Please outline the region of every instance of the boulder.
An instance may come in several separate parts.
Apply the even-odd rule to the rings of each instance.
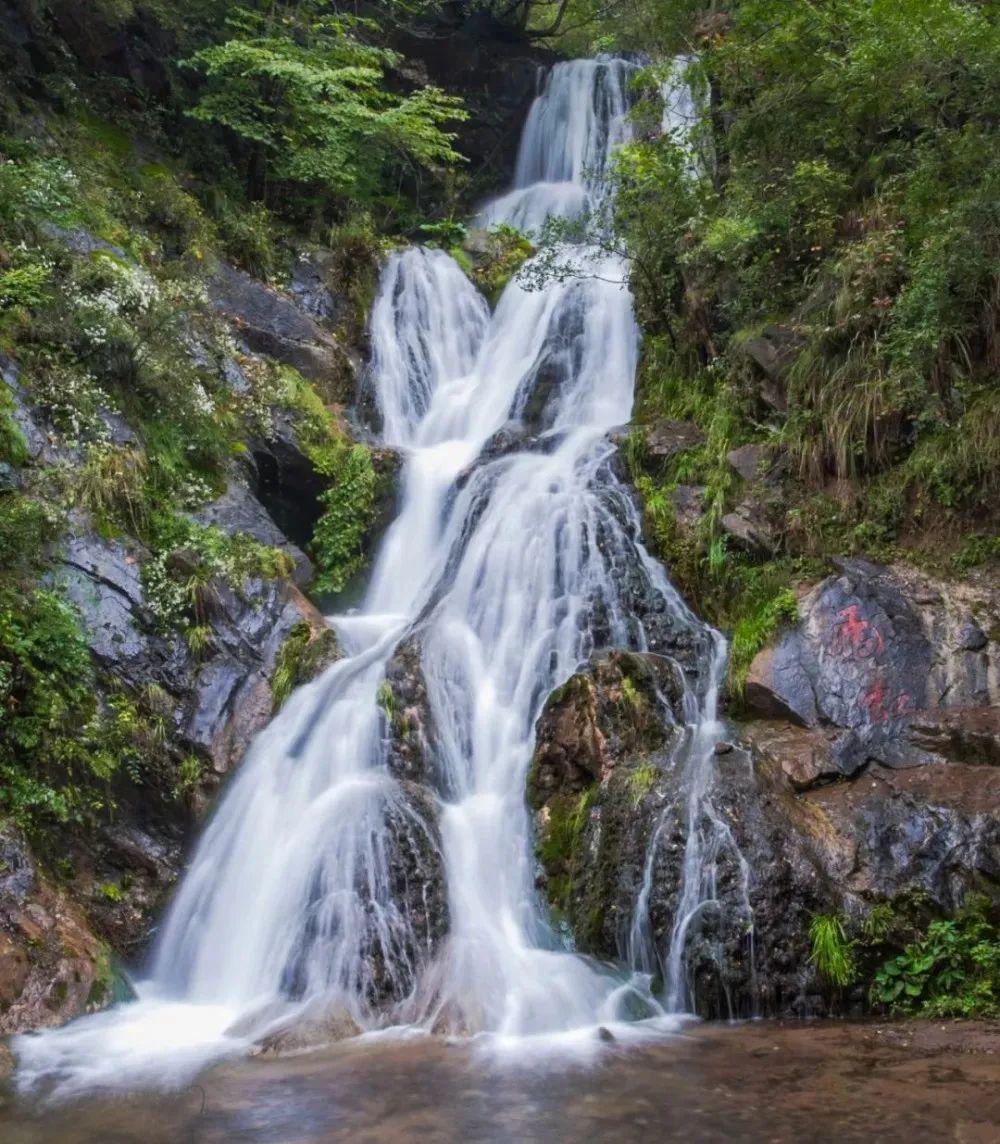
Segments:
[[[425,678],[421,661],[423,649],[419,637],[411,637],[399,646],[387,665],[385,684],[380,696],[387,753],[387,764],[391,772],[399,778],[428,785],[443,795],[448,791],[447,776],[438,768],[437,749]]]
[[[704,511],[706,490],[704,486],[686,485],[682,484],[677,486],[670,492],[670,497],[678,527],[685,532],[691,532],[696,529]]]
[[[217,262],[209,282],[209,297],[213,307],[233,322],[246,346],[253,352],[265,354],[297,369],[307,378],[317,383],[328,398],[345,400],[353,393],[355,365],[347,351],[336,338],[290,296],[264,284],[245,273],[225,263]]]
[[[768,325],[757,335],[742,342],[742,350],[757,366],[762,375],[759,391],[762,401],[777,411],[782,412],[787,411],[787,379],[788,373],[804,343],[803,337],[787,327],[776,325]]]
[[[646,452],[652,458],[664,462],[677,455],[695,448],[704,443],[704,434],[694,422],[663,419],[645,427],[643,435]]]
[[[329,284],[335,256],[329,251],[317,249],[301,252],[295,261],[289,286],[289,292],[301,309],[321,322],[336,326],[350,319],[352,307],[346,299],[332,291]]]
[[[824,728],[810,729],[779,720],[750,723],[744,729],[745,740],[759,756],[777,765],[795,790],[804,790],[856,774],[867,763],[867,755],[855,732]]]
[[[757,443],[740,446],[727,453],[727,463],[745,482],[754,482],[760,480],[769,474],[775,463],[775,450],[771,445]]]
[[[81,910],[41,874],[22,835],[10,825],[0,826],[0,1035],[6,1036],[27,1030],[60,1025],[93,1007],[100,1007],[108,998],[112,984],[107,950],[88,926]]]
[[[752,501],[744,501],[731,512],[724,515],[720,521],[720,526],[724,534],[738,547],[750,553],[771,556],[777,551],[778,542],[760,506]]]
[[[984,615],[996,614],[997,600],[993,590],[933,583],[910,569],[885,567],[860,560],[837,561],[838,573],[823,581],[799,602],[800,623],[757,656],[751,666],[745,690],[748,710],[767,718],[786,718],[812,728],[824,724],[856,731],[871,755],[893,766],[905,762],[906,752],[896,747],[913,713],[947,707],[970,707],[1000,704],[997,655],[1000,649],[977,623],[973,634],[969,618],[970,603]]]

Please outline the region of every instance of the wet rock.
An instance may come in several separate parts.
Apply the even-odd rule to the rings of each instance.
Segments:
[[[986,613],[994,613],[998,602],[989,589],[976,595],[970,585],[931,585],[912,570],[885,567],[860,560],[838,561],[839,573],[825,580],[799,602],[800,623],[754,660],[747,679],[746,702],[751,711],[769,718],[783,717],[814,728],[822,723],[856,731],[874,757],[896,763],[902,756],[888,746],[898,740],[912,712],[955,706],[1000,705],[995,644],[970,635],[969,602]]]
[[[104,1002],[110,987],[106,950],[87,925],[81,910],[42,876],[22,836],[11,825],[0,826],[0,1035],[59,1025]]]
[[[217,526],[229,534],[244,533],[262,544],[277,548],[287,553],[294,565],[294,580],[300,586],[307,585],[313,576],[313,564],[298,546],[292,543],[275,523],[264,507],[245,484],[235,479],[230,479],[222,496],[199,509],[192,516],[202,524]]]
[[[904,750],[911,747],[915,756],[914,763],[944,763],[955,762],[976,766],[1000,766],[1000,707],[940,709],[913,713],[907,721]]]
[[[447,793],[445,776],[438,769],[433,727],[421,658],[423,650],[419,638],[411,638],[399,646],[387,665],[385,685],[380,695],[387,746],[387,766],[399,778],[429,785],[443,794]]]
[[[332,252],[317,249],[303,252],[296,258],[288,291],[303,310],[320,321],[336,326],[351,317],[351,306],[346,299],[332,291],[329,285],[334,259]]]
[[[364,910],[356,935],[359,974],[330,984],[343,991],[365,1011],[373,1014],[393,1009],[411,997],[422,969],[438,954],[449,928],[449,911],[436,800],[425,788],[404,780],[385,793],[378,825],[372,824],[371,844],[376,853],[369,859],[380,867],[380,875],[375,878],[369,862],[359,866],[355,893]],[[318,925],[305,930],[284,971],[283,992],[293,1000],[301,1000],[310,990],[310,965],[317,960],[316,942],[324,953],[329,938]]]
[[[234,322],[243,340],[251,351],[265,354],[297,369],[307,378],[317,383],[328,396],[346,400],[353,392],[355,366],[344,347],[291,297],[267,286],[239,270],[220,262],[215,267],[209,285],[209,297],[215,308]]]
[[[310,1012],[287,1019],[261,1036],[251,1051],[251,1056],[280,1056],[290,1052],[301,1052],[308,1049],[317,1049],[362,1034],[362,1028],[346,1009],[335,1009],[327,1012]]]
[[[194,827],[194,818],[222,777],[240,761],[253,737],[269,722],[274,706],[271,682],[280,652],[293,631],[304,625],[312,632],[327,632],[326,622],[290,582],[251,580],[238,592],[221,583],[212,587],[209,647],[196,656],[180,634],[158,625],[146,602],[140,568],[149,555],[137,544],[98,536],[77,516],[52,576],[78,610],[92,652],[105,679],[131,695],[156,694],[157,716],[167,729],[162,766],[153,767],[138,786],[124,772],[117,777],[114,795],[118,808],[114,821],[86,843],[77,839],[71,847],[79,896],[103,936],[121,953],[136,953],[148,937],[150,919],[179,874],[185,842]],[[176,760],[192,754],[208,764],[196,789],[183,800],[174,793],[167,753]],[[110,899],[100,889],[107,884],[117,888]]]
[[[322,511],[321,497],[329,482],[317,469],[300,441],[295,419],[285,411],[276,411],[272,419],[272,430],[267,438],[253,440],[249,444],[251,490],[282,533],[301,550],[309,545]]]
[[[540,885],[582,949],[606,958],[620,955],[621,928],[628,920],[621,903],[642,873],[642,836],[650,826],[647,816],[635,814],[638,803],[669,762],[678,734],[670,709],[680,709],[684,686],[679,666],[661,656],[619,652],[596,658],[549,697],[536,725],[536,746],[528,780],[528,798],[535,814]]]
[[[784,719],[805,727],[814,727],[820,721],[814,684],[814,663],[798,632],[784,634],[774,646],[766,648],[755,657],[748,672],[744,689],[744,703],[748,710],[767,719]]]
[[[839,731],[829,728],[810,729],[781,721],[765,721],[747,725],[744,729],[746,740],[759,755],[779,766],[794,789],[802,790],[856,774],[868,761],[863,745],[853,731]]]
[[[615,652],[593,660],[585,670],[574,675],[550,696],[537,722],[535,754],[529,780],[529,798],[533,805],[541,806],[549,792],[577,794],[608,777],[617,757],[639,750],[655,750],[663,747],[670,733],[663,714],[664,707],[678,713],[681,709],[684,686],[677,663],[663,657],[637,653]]]
[[[804,796],[804,806],[813,817],[812,828],[825,869],[843,893],[842,908],[849,914],[862,912],[861,901],[890,900],[903,892],[919,890],[926,894],[935,913],[946,914],[959,908],[968,893],[985,891],[996,899],[1000,872],[1000,772],[996,768],[954,763],[948,766],[928,766],[897,770],[875,765],[857,781],[820,788]]]

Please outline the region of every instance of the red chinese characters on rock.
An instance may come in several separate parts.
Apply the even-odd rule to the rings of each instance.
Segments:
[[[871,661],[882,655],[885,650],[885,640],[875,624],[861,615],[859,605],[853,604],[840,611],[833,622],[827,649],[830,655],[840,659],[854,661]],[[876,664],[869,664],[874,670],[874,678],[860,696],[859,702],[868,723],[884,725],[903,717],[914,708],[912,698],[906,691],[895,691],[887,684],[883,667]]]
[[[854,604],[842,610],[838,615],[832,626],[831,637],[828,647],[831,654],[841,658],[858,659],[869,659],[883,652],[885,646],[883,637],[875,625],[860,615],[860,605]]]

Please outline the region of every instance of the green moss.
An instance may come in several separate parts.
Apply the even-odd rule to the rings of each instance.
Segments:
[[[783,623],[795,623],[798,618],[797,600],[794,592],[787,588],[779,591],[776,595],[753,601],[750,609],[740,619],[733,631],[730,654],[729,678],[731,690],[738,696],[742,694],[748,672],[754,658],[773,638]]]
[[[547,814],[536,843],[536,852],[547,876],[547,896],[552,905],[569,915],[570,909],[576,851],[588,821],[597,790],[596,784],[578,795],[558,794],[546,801]]]
[[[627,778],[629,792],[633,807],[637,809],[648,793],[652,790],[660,776],[660,770],[650,763],[640,763],[628,771]]]
[[[295,624],[279,651],[271,683],[274,706],[276,710],[282,706],[295,688],[309,682],[339,658],[340,652],[334,632],[327,628],[317,631],[307,622],[303,620]]]
[[[505,223],[490,230],[483,250],[479,251],[471,261],[466,257],[463,266],[481,292],[495,305],[503,291],[525,262],[535,253],[535,249],[525,235]]]

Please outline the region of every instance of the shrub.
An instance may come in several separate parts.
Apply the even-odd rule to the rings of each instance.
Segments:
[[[988,899],[974,898],[953,919],[932,921],[922,937],[908,945],[901,953],[885,962],[876,974],[870,992],[872,1001],[894,1012],[939,1017],[970,1017],[993,1018],[1000,1016],[1000,930],[988,918]]]
[[[856,970],[852,943],[848,940],[843,919],[837,915],[814,915],[810,921],[809,932],[811,947],[810,960],[821,977],[831,986],[841,988],[849,985],[855,980]]]

